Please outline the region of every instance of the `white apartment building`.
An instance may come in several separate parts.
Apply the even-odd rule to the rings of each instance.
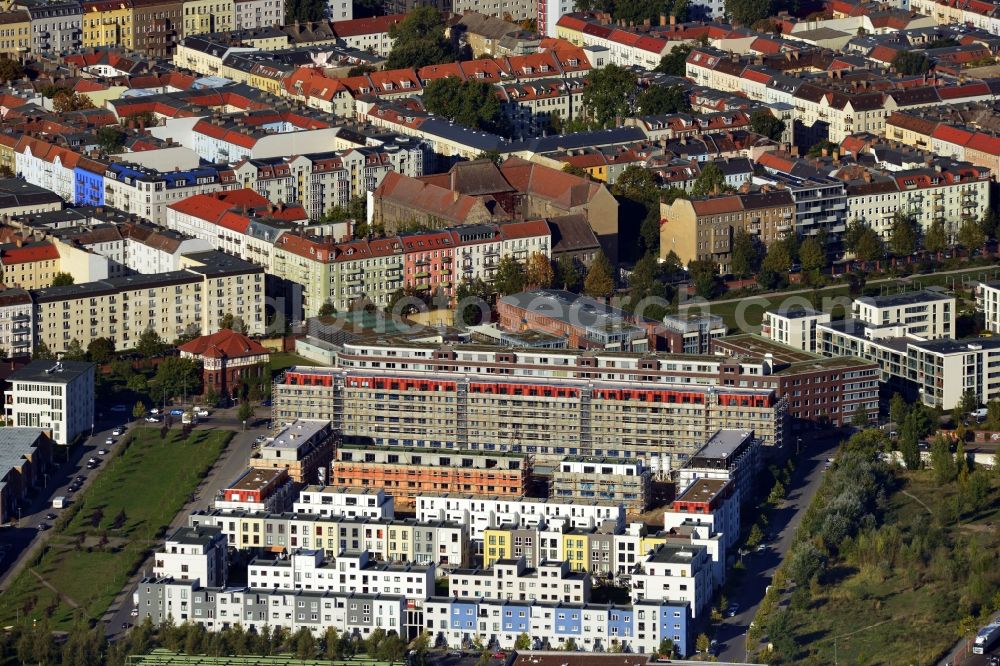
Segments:
[[[645,600],[680,600],[689,602],[693,618],[704,611],[711,600],[712,588],[711,567],[707,550],[699,546],[678,547],[669,545],[661,545],[651,552],[639,566],[633,571],[631,581],[631,597],[634,602]]]
[[[502,524],[509,524],[521,526],[531,526],[557,518],[567,518],[571,527],[588,529],[600,526],[608,521],[621,528],[625,522],[625,508],[620,502],[616,504],[595,502],[590,504],[527,498],[518,500],[446,493],[437,495],[426,494],[418,496],[416,502],[416,518],[421,521],[443,520],[468,525],[471,538],[481,540],[485,529]]]
[[[254,558],[248,566],[248,583],[251,588],[387,595],[401,595],[418,603],[433,595],[436,569],[434,564],[389,564],[382,562],[375,562],[367,551],[343,553],[333,559],[324,561],[323,551],[299,549],[277,559]]]
[[[234,29],[238,31],[270,27],[283,24],[285,19],[284,0],[235,0],[234,13],[235,24]]]
[[[188,580],[204,586],[222,586],[226,584],[228,569],[226,540],[220,529],[212,527],[179,527],[168,537],[162,549],[154,554],[154,575],[158,577],[168,577],[180,580]]]
[[[13,426],[39,428],[50,431],[52,440],[58,444],[69,445],[80,435],[89,432],[94,428],[94,404],[95,365],[89,362],[67,361],[35,360],[10,375],[7,381],[10,385],[7,391],[5,405],[6,418]]]
[[[877,326],[901,326],[904,330],[903,334],[926,340],[954,337],[956,322],[956,301],[954,297],[926,290],[871,297],[863,297],[855,300],[852,305],[853,316],[860,321]]]
[[[33,306],[29,293],[25,290],[17,288],[10,288],[0,291],[0,353],[6,357],[16,357],[28,355],[31,351],[34,337],[33,329],[34,325]]]
[[[394,499],[381,489],[362,489],[358,490],[331,486],[314,485],[303,488],[293,506],[293,512],[326,516],[342,516],[348,518],[365,518],[390,519],[394,517]]]
[[[164,225],[167,206],[193,195],[238,188],[232,171],[219,171],[212,167],[201,167],[185,171],[169,172],[159,172],[138,166],[121,163],[111,163],[105,175],[105,205],[138,215],[156,224]]]
[[[489,569],[458,569],[448,573],[449,594],[462,598],[478,598],[504,600],[575,603],[579,604],[589,602],[592,582],[590,574],[583,572],[571,572],[567,561],[543,561],[536,568],[527,567],[526,559],[522,556],[516,559],[497,560]]]
[[[762,336],[802,351],[816,352],[816,327],[818,323],[828,323],[831,319],[831,315],[802,306],[792,306],[764,312],[761,332]]]
[[[984,323],[986,330],[990,331],[995,334],[1000,334],[1000,281],[995,281],[991,282],[982,282],[977,285],[976,292],[977,308],[984,314]]]
[[[211,251],[217,249],[209,242],[201,238],[188,237],[169,230],[158,229],[142,225],[134,225],[124,237],[123,250],[124,267],[132,271],[142,274],[156,274],[180,270],[183,265],[182,257],[187,254]]]

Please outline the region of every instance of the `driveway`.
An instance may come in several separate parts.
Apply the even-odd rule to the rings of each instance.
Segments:
[[[742,557],[745,568],[740,584],[731,595],[728,602],[738,604],[740,611],[735,617],[727,618],[717,627],[716,636],[719,661],[741,663],[746,660],[746,633],[777,567],[789,549],[796,531],[822,480],[826,459],[834,456],[837,446],[846,436],[838,431],[816,435],[809,433],[801,437],[801,450],[786,500],[781,507],[772,511],[766,532],[769,540],[764,551],[751,553]]]

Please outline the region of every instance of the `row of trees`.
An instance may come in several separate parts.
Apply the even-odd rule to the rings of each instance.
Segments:
[[[852,220],[848,225],[843,237],[844,247],[857,258],[866,261],[881,259],[890,254],[897,256],[909,256],[921,249],[936,253],[945,251],[951,244],[948,232],[943,221],[939,219],[933,221],[926,231],[922,232],[915,216],[898,210],[893,219],[888,239],[885,243],[877,232],[861,220]],[[997,218],[992,209],[981,219],[967,218],[960,223],[955,235],[954,241],[967,250],[974,250],[982,247],[990,236],[996,234]]]

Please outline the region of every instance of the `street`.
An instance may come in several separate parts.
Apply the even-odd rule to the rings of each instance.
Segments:
[[[726,618],[717,626],[716,637],[719,661],[741,663],[746,661],[746,633],[776,569],[789,549],[796,530],[822,481],[825,461],[835,455],[836,448],[845,436],[838,432],[802,436],[801,444],[802,448],[787,497],[782,506],[771,513],[767,530],[768,540],[765,551],[752,552],[742,557],[745,568],[738,589],[730,594],[729,603],[738,605],[739,611],[733,618]]]
[[[125,426],[130,420],[130,414],[109,412],[95,424],[94,434],[68,451],[69,460],[60,464],[55,462],[47,475],[47,486],[33,490],[25,502],[16,526],[0,527],[0,590],[5,589],[14,572],[20,569],[26,555],[44,542],[50,532],[38,530],[39,523],[51,524],[55,521],[44,518],[47,513],[61,514],[62,510],[51,508],[53,497],[64,496],[72,503],[74,496],[83,493],[104,468],[103,463],[93,470],[86,469],[87,460],[92,457],[103,459],[110,457],[97,455],[98,450],[105,448],[115,451],[120,445],[120,437],[112,447],[104,443],[116,426]],[[77,476],[84,477],[82,487],[74,493],[67,490]],[[55,450],[53,455],[58,460],[67,454],[66,450]]]
[[[171,523],[167,535],[175,528],[186,525],[188,514],[197,509],[210,508],[216,495],[238,478],[247,467],[254,439],[263,433],[267,425],[266,408],[258,408],[259,416],[254,424],[248,424],[247,431],[241,431],[242,425],[236,417],[236,408],[225,410],[216,410],[196,429],[221,429],[237,431],[219,460],[214,465],[199,487],[194,499],[188,502]],[[135,619],[131,615],[133,605],[133,594],[138,582],[143,576],[152,574],[153,564],[151,554],[102,617],[108,637],[121,633],[124,625],[133,624]]]

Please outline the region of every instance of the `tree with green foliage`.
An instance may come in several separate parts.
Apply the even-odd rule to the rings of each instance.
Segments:
[[[191,358],[167,357],[159,363],[152,381],[155,396],[169,398],[184,395],[201,395],[201,374],[199,365]]]
[[[484,317],[489,315],[488,301],[490,293],[490,288],[481,278],[477,277],[471,281],[463,279],[456,288],[456,320],[460,323],[467,326],[482,324]]]
[[[707,653],[711,645],[709,638],[706,633],[702,633],[697,636],[695,644],[696,651],[700,653]]]
[[[601,127],[618,127],[625,119],[634,115],[638,81],[635,72],[620,66],[611,64],[599,69],[593,70],[589,76],[588,85],[583,89],[582,102],[588,116],[594,120]]]
[[[318,316],[323,317],[329,317],[335,315],[337,311],[333,303],[329,301],[325,301],[321,306],[318,312]]]
[[[550,259],[545,255],[539,252],[534,252],[528,258],[525,267],[525,283],[529,288],[538,289],[546,289],[552,286],[554,279],[554,273]]]
[[[692,48],[689,44],[674,45],[668,54],[662,56],[660,62],[654,70],[673,76],[686,77],[686,60]]]
[[[998,230],[1000,230],[1000,216],[993,207],[989,207],[983,216],[980,221],[980,227],[984,234],[989,238],[995,239],[998,238]]]
[[[891,61],[891,65],[898,74],[906,76],[918,76],[927,73],[931,67],[931,63],[929,59],[925,54],[908,50],[900,50]]]
[[[826,556],[810,541],[800,541],[793,546],[789,555],[788,568],[788,573],[791,579],[799,586],[806,585],[816,576],[822,572],[826,564]]]
[[[565,641],[562,647],[563,650],[569,652],[574,652],[578,651],[578,648],[574,638],[571,637]]]
[[[762,260],[763,248],[756,236],[741,228],[736,230],[733,239],[731,251],[731,272],[736,278],[743,279],[755,274],[758,270]]]
[[[987,402],[987,417],[986,421],[987,427],[991,430],[1000,430],[1000,400],[994,399]]]
[[[643,115],[661,115],[687,112],[691,110],[690,100],[685,90],[679,86],[650,86],[639,95],[638,100],[639,111]]]
[[[504,255],[499,260],[496,274],[494,278],[494,287],[498,293],[504,296],[524,291],[525,279],[524,267],[511,255]]]
[[[255,407],[250,400],[244,400],[240,405],[238,412],[238,419],[241,421],[249,421],[255,416]]]
[[[791,269],[793,258],[790,248],[790,244],[786,242],[782,239],[771,243],[768,247],[762,265],[764,270],[772,271],[778,274],[787,274]]]
[[[909,256],[917,250],[919,235],[919,229],[917,221],[913,215],[896,210],[890,232],[889,246],[892,253],[897,256]]]
[[[514,649],[520,651],[529,650],[532,645],[532,640],[530,636],[526,633],[522,633],[517,636],[515,642]]]
[[[726,183],[724,174],[719,166],[714,163],[710,162],[701,167],[701,172],[695,181],[692,187],[692,195],[697,197],[720,193],[731,189]]]
[[[861,233],[855,244],[854,251],[855,256],[860,260],[865,261],[873,261],[885,257],[885,251],[883,243],[877,232],[867,226]]]
[[[816,273],[826,267],[827,263],[827,257],[825,249],[816,237],[811,236],[803,240],[799,248],[799,257],[802,269],[805,273]]]
[[[301,660],[312,660],[316,658],[318,650],[316,640],[311,630],[302,626],[295,634],[292,639],[294,650],[295,658]]]
[[[217,406],[220,401],[220,397],[217,391],[213,386],[209,386],[206,390],[203,396],[204,403],[209,407],[213,407]]]
[[[858,429],[866,428],[869,422],[867,410],[863,407],[859,407],[852,412],[851,425]]]
[[[16,59],[7,57],[0,60],[0,82],[7,83],[23,77],[25,73],[23,65]]]
[[[122,150],[124,146],[125,134],[121,127],[116,125],[107,125],[97,130],[95,135],[98,147],[107,154],[116,153]]]
[[[142,401],[137,401],[133,407],[132,412],[132,416],[136,419],[140,419],[144,417],[146,413],[146,408]]]
[[[717,295],[721,289],[721,280],[718,265],[709,260],[691,260],[688,265],[688,273],[691,281],[695,288],[695,293],[699,296],[706,299],[710,299]]]
[[[901,394],[897,392],[891,396],[889,407],[889,416],[891,421],[898,426],[902,424],[909,412],[909,406]]]
[[[773,15],[773,4],[772,0],[726,0],[725,4],[726,14],[733,23],[746,27],[751,27],[759,21]]]
[[[764,532],[758,523],[754,523],[747,537],[746,544],[751,549],[755,548],[763,542],[764,538]]]
[[[568,291],[575,291],[579,288],[582,278],[580,270],[576,261],[571,255],[563,254],[559,259],[557,263],[558,281],[562,288]]]
[[[954,481],[956,474],[956,468],[954,459],[952,455],[948,441],[943,436],[936,436],[932,442],[930,453],[930,462],[933,469],[935,479],[938,485],[947,485]]]
[[[455,77],[444,77],[432,81],[425,86],[422,95],[422,101],[427,111],[443,117],[469,128],[493,132],[497,131],[501,113],[500,103],[497,97],[495,88],[489,83],[472,80],[462,80]]]
[[[660,209],[661,191],[653,174],[647,169],[633,165],[628,167],[621,173],[612,186],[611,191],[619,200],[619,214],[621,218],[641,218],[640,235],[642,242],[641,250],[645,253],[658,254],[659,248]]]
[[[86,360],[86,352],[83,348],[79,340],[74,337],[66,347],[62,355],[62,359],[69,361],[82,361]]]
[[[561,170],[565,173],[582,178],[590,179],[590,174],[583,168],[579,166],[568,163],[563,165]]]
[[[429,650],[431,646],[431,637],[427,631],[422,631],[410,644],[411,651],[412,649],[408,666],[427,666]]]
[[[807,157],[821,157],[825,151],[827,155],[832,155],[833,151],[839,150],[839,145],[828,140],[820,140],[811,146],[807,152]]]
[[[285,11],[285,23],[290,24],[301,22],[314,22],[324,20],[327,7],[325,0],[291,0],[286,4]]]
[[[394,69],[417,68],[454,61],[455,54],[451,45],[445,37],[445,20],[434,6],[420,4],[411,9],[403,20],[390,26],[389,35],[394,44],[386,62],[386,69]]]
[[[920,436],[916,413],[912,410],[904,421],[902,426],[899,431],[899,447],[903,460],[904,465],[910,470],[918,469],[920,464],[919,439]]]
[[[662,265],[657,262],[656,257],[650,254],[646,254],[634,265],[629,277],[629,298],[623,309],[636,315],[660,321],[667,313],[666,303],[671,299],[672,289],[666,282]]]
[[[584,280],[584,290],[586,294],[594,298],[605,298],[610,296],[614,291],[615,286],[614,269],[604,253],[600,251],[592,262],[590,267]]]
[[[923,246],[925,250],[936,253],[944,251],[948,246],[948,236],[942,219],[935,219],[928,228],[923,237]]]
[[[54,275],[50,286],[56,287],[73,285],[75,281],[73,276],[69,273],[65,272],[58,272]]]
[[[476,155],[475,160],[487,160],[491,162],[496,166],[500,166],[504,160],[502,154],[497,149],[490,149],[492,150],[483,151]]]
[[[969,251],[976,250],[982,248],[986,241],[986,236],[982,230],[981,226],[973,218],[968,218],[962,222],[958,230],[956,237],[957,242],[964,248]]]
[[[786,127],[784,122],[765,109],[758,109],[751,113],[750,119],[753,132],[767,137],[772,140],[779,140],[784,134]]]
[[[136,351],[145,358],[152,358],[163,354],[169,346],[162,340],[157,332],[151,328],[147,328],[140,336],[139,340],[136,346]]]
[[[115,344],[112,339],[105,337],[100,337],[92,340],[87,347],[87,356],[90,361],[101,364],[109,362],[113,358],[115,351]]]

